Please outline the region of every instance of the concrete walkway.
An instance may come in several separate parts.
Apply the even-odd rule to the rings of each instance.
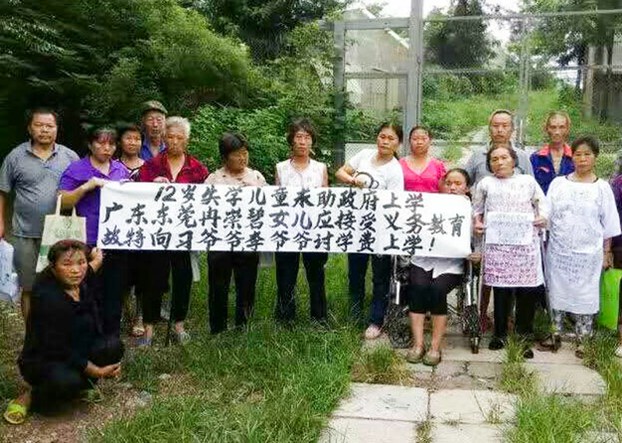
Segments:
[[[434,369],[420,364],[414,365],[405,363],[412,376],[411,386],[381,385],[354,383],[349,396],[343,400],[320,439],[322,443],[334,442],[355,443],[432,442],[489,443],[502,441],[505,427],[512,426],[516,397],[497,390],[502,369],[503,351],[492,352],[487,349],[487,339],[483,340],[483,346],[478,354],[471,354],[467,339],[460,334],[454,332],[448,335],[441,364]],[[561,350],[556,354],[534,350],[534,359],[526,363],[527,368],[535,372],[541,391],[595,398],[604,394],[605,385],[601,375],[586,367],[574,356],[572,345],[565,343]],[[373,342],[364,343],[364,347],[389,346],[387,339],[380,339]],[[405,355],[406,350],[396,350],[400,355]]]

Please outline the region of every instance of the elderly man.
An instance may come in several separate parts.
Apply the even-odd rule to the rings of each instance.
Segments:
[[[57,196],[57,191],[61,175],[70,163],[79,159],[78,155],[72,150],[56,142],[58,123],[57,113],[49,109],[39,108],[30,113],[27,128],[30,135],[30,140],[19,145],[6,156],[0,169],[0,237],[5,237],[5,204],[8,193],[15,192],[12,220],[12,243],[15,249],[14,262],[22,292],[21,308],[24,319],[28,317],[32,287],[34,281],[37,260],[40,247],[45,214],[54,213]]]
[[[549,139],[549,143],[543,146],[540,150],[533,153],[530,158],[536,180],[546,195],[548,191],[549,186],[555,177],[568,175],[574,171],[574,165],[572,159],[572,152],[570,147],[567,143],[571,122],[568,114],[562,111],[554,111],[549,113],[545,122],[544,129],[547,134]]]
[[[490,116],[488,125],[490,137],[490,146],[486,149],[474,149],[465,166],[465,169],[471,178],[474,187],[482,178],[491,174],[486,165],[486,154],[488,149],[502,147],[509,147],[515,150],[517,154],[518,162],[516,166],[516,171],[525,174],[534,175],[528,154],[524,150],[519,148],[512,143],[511,137],[514,130],[513,115],[509,110],[496,110]]]
[[[141,110],[143,134],[143,138],[140,152],[140,156],[143,160],[148,161],[167,148],[164,141],[165,129],[165,123],[167,112],[166,108],[159,101],[151,100],[142,104]]]

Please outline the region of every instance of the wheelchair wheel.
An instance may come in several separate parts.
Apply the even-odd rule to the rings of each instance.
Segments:
[[[474,337],[471,337],[470,340],[470,345],[472,354],[477,354],[479,353],[479,349],[480,337],[478,336]]]
[[[406,348],[410,346],[411,340],[411,334],[410,321],[408,315],[408,309],[407,307],[391,304],[388,308],[383,329],[385,330],[392,346],[396,348]]]

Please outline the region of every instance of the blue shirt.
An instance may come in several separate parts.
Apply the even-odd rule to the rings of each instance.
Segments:
[[[558,173],[555,172],[553,161],[550,151],[549,145],[546,145],[539,151],[534,152],[530,157],[531,164],[534,172],[534,176],[544,193],[547,194],[550,185],[554,178],[558,176],[564,176],[574,172],[574,164],[572,161],[572,151],[569,145],[564,144],[562,158]]]
[[[148,139],[144,133],[142,136],[142,142],[140,151],[139,156],[142,159],[146,161],[150,160],[154,157],[150,149],[150,143]],[[163,152],[167,148],[163,140],[159,148],[159,153]]]

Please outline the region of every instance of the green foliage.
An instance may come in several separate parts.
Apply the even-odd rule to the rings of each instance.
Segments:
[[[0,5],[0,43],[5,51],[0,58],[0,90],[0,135],[4,146],[9,147],[23,137],[24,127],[22,116],[25,110],[35,105],[50,105],[60,110],[63,117],[64,140],[75,146],[81,143],[80,125],[85,120],[103,121],[130,120],[136,118],[137,105],[146,98],[161,99],[172,113],[189,114],[200,105],[213,102],[244,105],[258,95],[254,85],[257,76],[245,50],[235,42],[217,35],[209,29],[206,19],[196,12],[184,9],[174,0],[104,0],[97,2],[82,0],[68,2],[57,0],[42,2],[31,0],[12,0],[11,5]]]
[[[432,22],[426,29],[424,36],[426,44],[426,55],[427,61],[445,68],[464,68],[485,66],[492,56],[494,43],[488,35],[486,22],[482,20],[453,21]],[[454,5],[450,15],[458,17],[463,16],[478,16],[483,14],[482,6],[480,0],[458,0]],[[443,15],[436,10],[435,15]]]
[[[408,372],[404,367],[403,362],[390,346],[378,346],[371,349],[367,349],[360,354],[353,367],[353,377],[354,381],[366,383],[393,384],[399,384],[403,381],[408,378]]]
[[[344,8],[345,2],[340,0],[320,0],[312,2],[307,1],[275,0],[266,1],[260,0],[195,0],[193,7],[205,14],[216,30],[221,34],[238,38],[249,46],[251,54],[256,61],[272,60],[279,57],[293,49],[290,45],[290,33],[302,25],[322,18],[326,15]]]

